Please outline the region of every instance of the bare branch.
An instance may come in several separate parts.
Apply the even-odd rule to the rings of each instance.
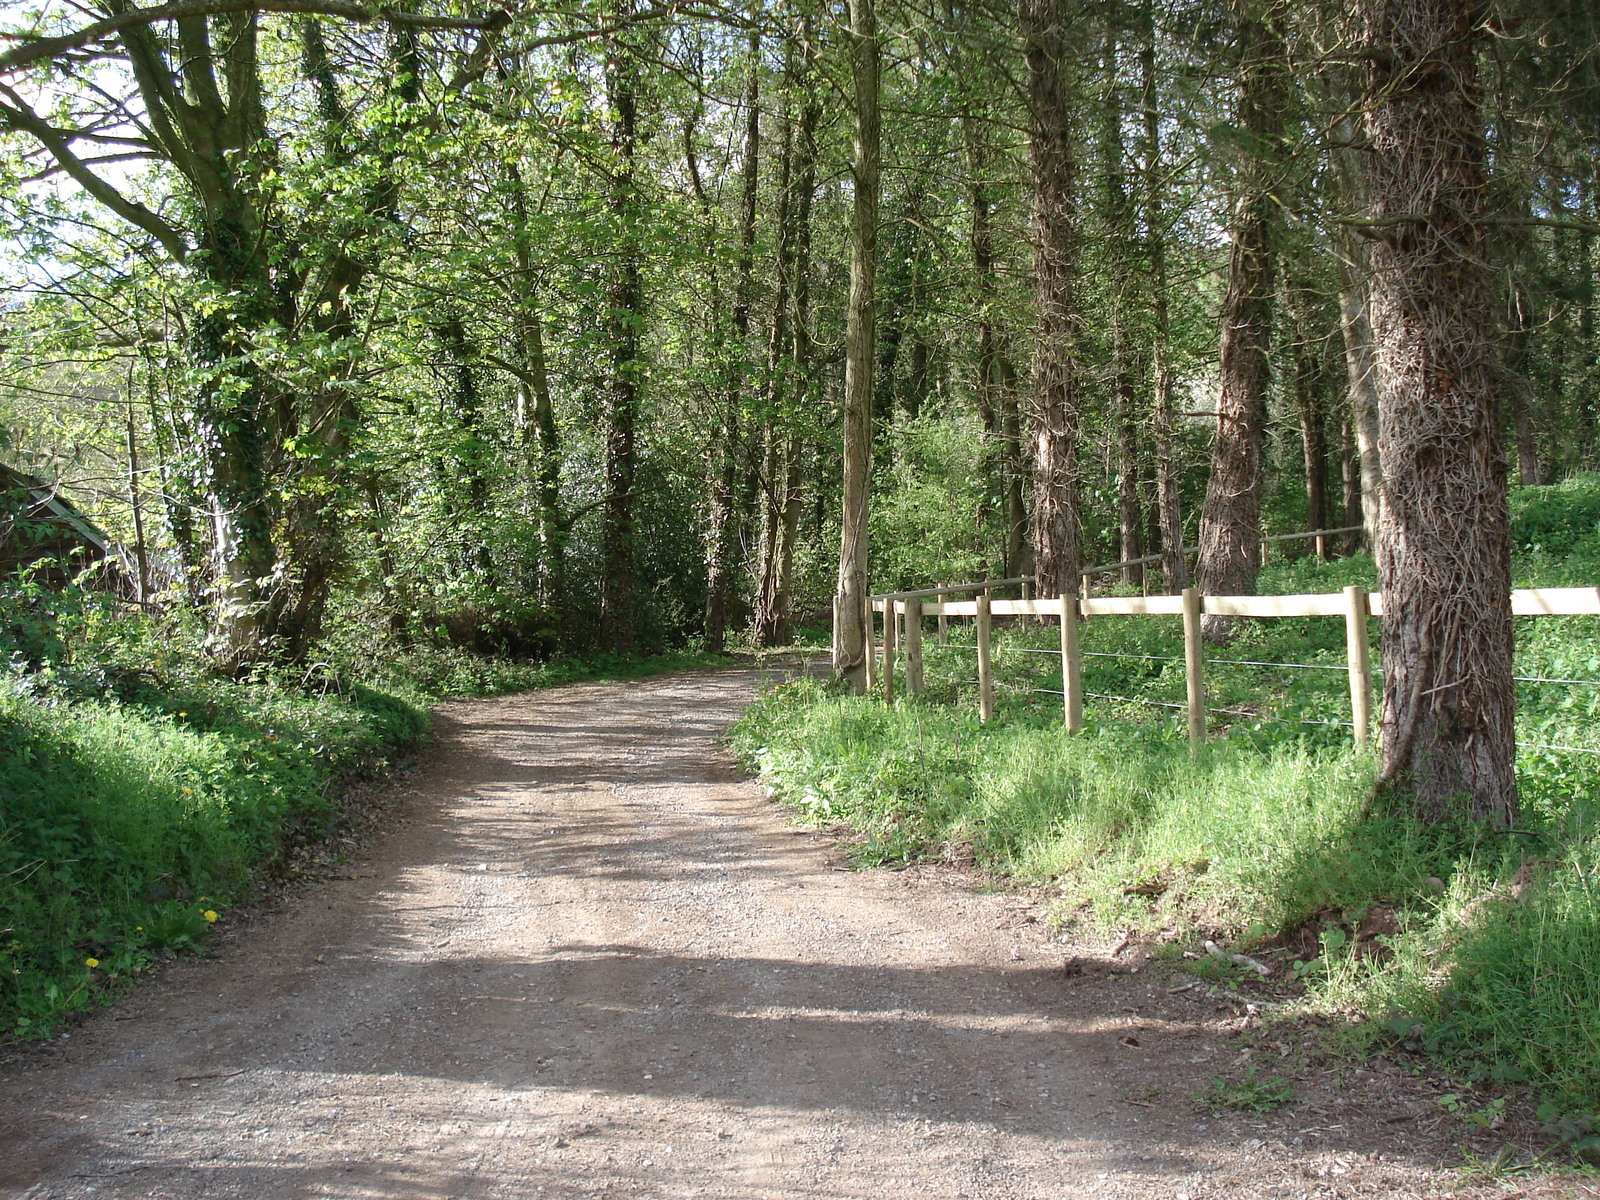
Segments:
[[[32,135],[57,161],[65,171],[96,199],[123,218],[156,238],[176,261],[184,261],[189,251],[188,244],[179,232],[149,208],[124,196],[92,171],[71,149],[69,136],[38,116],[9,88],[0,87],[10,103],[0,102],[0,120],[14,128]]]
[[[165,4],[129,10],[100,19],[74,32],[31,40],[0,56],[0,75],[86,46],[123,30],[157,22],[255,11],[335,16],[361,23],[380,21],[437,29],[469,30],[500,28],[511,20],[511,11],[505,7],[480,17],[450,17],[419,14],[385,6],[375,7],[349,0],[174,0]]]

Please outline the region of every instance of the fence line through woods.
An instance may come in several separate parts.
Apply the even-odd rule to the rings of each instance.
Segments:
[[[1204,669],[1206,665],[1249,665],[1344,670],[1349,676],[1351,720],[1303,723],[1351,726],[1357,748],[1370,742],[1372,717],[1372,666],[1367,627],[1367,617],[1382,615],[1382,595],[1354,585],[1338,593],[1279,596],[1203,596],[1191,587],[1179,595],[997,599],[988,594],[996,587],[1022,585],[1025,591],[1033,580],[1009,579],[868,597],[866,615],[868,687],[881,687],[886,700],[892,701],[902,643],[906,692],[916,694],[923,690],[923,621],[932,616],[939,621],[939,644],[944,644],[949,616],[971,617],[975,623],[980,717],[985,723],[993,718],[992,620],[1006,616],[1058,618],[1059,649],[1011,648],[1025,652],[1058,654],[1062,665],[1063,689],[1032,689],[1037,692],[1063,695],[1065,728],[1074,732],[1082,729],[1085,696],[1186,710],[1191,747],[1199,748],[1207,740],[1206,712],[1251,716],[1239,710],[1206,709]],[[1082,688],[1078,625],[1084,617],[1131,615],[1177,616],[1182,618],[1187,702],[1180,704],[1087,692]],[[1320,664],[1280,664],[1204,658],[1200,619],[1207,614],[1244,617],[1342,617],[1346,627],[1346,663],[1343,668]],[[1510,596],[1513,615],[1600,615],[1600,588],[1515,589]],[[884,613],[881,663],[878,659],[873,613]],[[1600,681],[1516,677],[1522,682],[1592,684]],[[1089,653],[1096,656],[1163,660],[1162,656]],[[938,597],[973,592],[982,593],[970,600],[950,601]],[[1535,746],[1531,748],[1586,751],[1581,747]]]

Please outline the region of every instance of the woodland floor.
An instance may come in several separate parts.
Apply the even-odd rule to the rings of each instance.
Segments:
[[[721,733],[762,681],[755,670],[723,670],[596,684],[442,707],[435,748],[381,793],[384,816],[331,877],[229,921],[212,943],[218,957],[184,961],[62,1038],[0,1059],[0,1197],[377,1197],[405,1200],[556,1197],[939,1198],[1600,1196],[1600,1186],[1579,1180],[1476,1182],[1462,1173],[1464,1125],[1437,1106],[1438,1085],[1396,1063],[1318,1064],[1301,1054],[1297,1034],[1256,1048],[1263,1076],[1288,1074],[1299,1099],[1274,1113],[1213,1115],[1192,1099],[1217,1073],[1236,1076],[1255,1017],[1228,1000],[1128,948],[1120,957],[1051,940],[1026,897],[983,891],[981,878],[947,867],[851,872],[831,836],[793,829],[722,749]]]

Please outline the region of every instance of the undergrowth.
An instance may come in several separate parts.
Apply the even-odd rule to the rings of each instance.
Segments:
[[[1420,826],[1401,815],[1367,809],[1374,762],[1351,748],[1342,618],[1249,621],[1207,668],[1212,743],[1199,757],[1189,754],[1180,707],[1184,694],[1180,631],[1176,618],[1094,618],[1082,630],[1088,700],[1088,729],[1075,738],[1061,732],[1059,661],[1051,654],[1055,631],[1025,624],[997,631],[998,719],[978,723],[969,632],[956,625],[945,648],[926,637],[927,693],[892,707],[803,678],[771,690],[734,727],[735,748],[802,820],[853,826],[863,863],[905,862],[967,846],[982,867],[1032,883],[1052,883],[1073,918],[1153,935],[1166,930],[1274,951],[1310,1007],[1342,1020],[1355,1045],[1399,1042],[1451,1064],[1472,1080],[1527,1083],[1570,1123],[1600,1111],[1600,840],[1596,834],[1600,749],[1600,622],[1593,618],[1518,618],[1517,674],[1542,681],[1518,683],[1520,826],[1514,833]],[[1514,505],[1518,587],[1600,583],[1600,479],[1519,492]],[[1375,582],[1370,558],[1354,557],[1322,565],[1305,559],[1271,565],[1261,576],[1262,593],[1323,592]]]
[[[277,870],[293,845],[321,840],[340,825],[339,795],[355,780],[379,772],[427,732],[429,703],[440,697],[524,691],[585,678],[625,676],[706,661],[699,654],[534,663],[482,658],[453,649],[398,648],[349,630],[324,646],[318,661],[231,678],[214,672],[200,633],[180,622],[128,615],[107,598],[86,592],[40,588],[25,581],[0,593],[0,939],[0,1037],[40,1037],[57,1029],[70,1014],[114,995],[166,954],[199,949],[212,926]]]

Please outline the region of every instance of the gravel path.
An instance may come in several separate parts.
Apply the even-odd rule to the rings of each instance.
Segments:
[[[1289,1197],[1489,1195],[1439,1167],[1462,1160],[1429,1089],[1395,1067],[1299,1075],[1299,1102],[1268,1115],[1210,1115],[1190,1098],[1217,1073],[1239,1073],[1255,1017],[1130,952],[1133,963],[1052,942],[1021,898],[980,892],[956,870],[847,872],[829,838],[792,829],[720,747],[724,728],[761,682],[756,671],[733,670],[589,685],[441,708],[437,749],[398,784],[388,826],[336,877],[222,940],[220,959],[185,961],[69,1036],[0,1061],[0,1197],[377,1197],[401,1200],[556,1197],[874,1198]],[[1286,1043],[1253,1049],[1266,1074],[1293,1070],[1301,1047]]]

